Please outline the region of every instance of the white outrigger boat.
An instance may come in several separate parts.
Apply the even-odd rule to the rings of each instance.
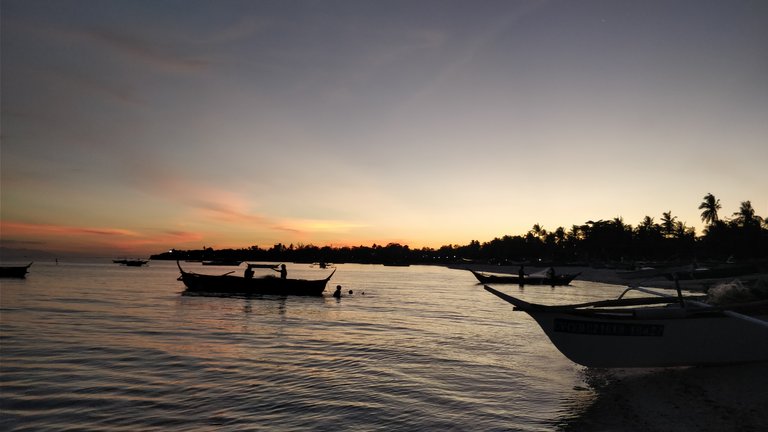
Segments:
[[[550,306],[530,303],[501,292],[486,285],[485,289],[515,306],[515,310],[526,312],[536,321],[560,352],[576,363],[591,367],[660,367],[729,364],[768,361],[768,300],[725,306],[716,306],[683,297],[679,289],[677,297],[638,286],[629,288],[617,299],[577,304]],[[643,298],[622,298],[632,289],[656,296]]]

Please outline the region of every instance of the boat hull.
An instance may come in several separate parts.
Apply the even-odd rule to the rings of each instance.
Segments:
[[[528,312],[562,354],[574,362],[585,366],[609,368],[616,367],[661,367],[726,364],[768,361],[768,331],[754,324],[720,314],[711,314],[707,316],[658,319],[645,319],[605,316],[586,316],[554,312]]]
[[[568,306],[548,306],[531,304],[486,286],[486,290],[514,305],[515,309],[528,313],[538,324],[560,352],[574,362],[589,367],[618,368],[717,365],[768,361],[768,328],[765,322],[766,316],[748,317],[708,307],[681,307],[674,299],[665,307],[615,308],[639,301],[635,299],[615,300],[609,309],[586,308],[605,302]]]
[[[21,279],[25,278],[29,268],[32,264],[32,263],[25,266],[0,266],[0,278],[14,278]]]

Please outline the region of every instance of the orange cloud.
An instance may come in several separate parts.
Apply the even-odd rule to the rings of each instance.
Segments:
[[[353,223],[345,221],[329,220],[289,220],[285,221],[281,224],[273,226],[274,229],[300,234],[321,233],[344,233],[354,229],[367,227],[367,225]]]
[[[144,162],[131,164],[127,174],[136,188],[144,193],[161,197],[176,203],[197,213],[205,220],[210,219],[242,226],[259,225],[265,228],[275,223],[266,216],[249,210],[253,202],[239,194],[226,189],[213,187],[208,184],[176,174],[167,167],[160,167]]]
[[[122,229],[108,228],[82,227],[47,224],[40,224],[20,222],[2,221],[0,223],[2,235],[31,235],[38,238],[41,234],[50,235],[76,236],[81,235],[116,236],[138,236],[139,234],[133,231]]]
[[[84,227],[49,224],[43,224],[9,221],[1,221],[0,226],[4,244],[13,244],[26,243],[60,251],[89,251],[109,253],[113,252],[149,254],[161,251],[168,247],[198,243],[203,239],[203,235],[199,233],[182,231],[169,231],[157,233],[148,233],[118,228]]]

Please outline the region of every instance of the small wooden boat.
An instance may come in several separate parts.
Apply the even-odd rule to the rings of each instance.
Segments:
[[[501,284],[545,285],[556,286],[561,286],[568,285],[581,273],[566,274],[556,275],[552,277],[548,276],[545,272],[541,272],[524,275],[522,283],[518,274],[495,274],[483,273],[468,269],[478,280],[480,283]]]
[[[768,316],[762,309],[768,304],[765,300],[748,304],[715,307],[695,300],[661,294],[645,289],[635,288],[658,296],[643,298],[623,298],[571,305],[551,306],[529,303],[486,286],[487,291],[514,305],[515,309],[529,314],[539,325],[552,342],[567,358],[581,365],[592,367],[660,367],[727,364],[768,361]]]
[[[28,265],[24,266],[0,266],[0,277],[5,278],[25,278],[29,268],[33,264],[31,261]]]
[[[316,280],[292,279],[282,279],[271,275],[258,278],[249,278],[231,275],[232,271],[223,275],[208,275],[184,271],[177,260],[177,265],[181,273],[180,279],[186,287],[186,293],[201,293],[243,295],[288,295],[311,296],[321,296],[328,282],[335,272],[335,270],[324,279]]]

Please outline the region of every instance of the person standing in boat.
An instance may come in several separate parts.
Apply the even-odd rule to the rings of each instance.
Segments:
[[[280,270],[274,269],[272,270],[279,272],[280,274],[280,278],[283,279],[287,279],[287,272],[286,265],[281,263]]]
[[[525,276],[524,267],[525,266],[521,265],[518,272],[518,282],[520,287],[523,287],[524,285],[524,278]]]

